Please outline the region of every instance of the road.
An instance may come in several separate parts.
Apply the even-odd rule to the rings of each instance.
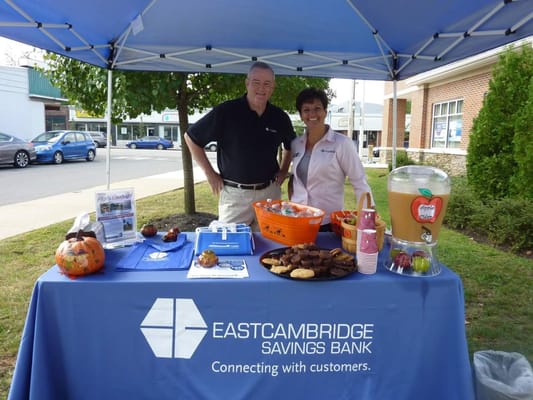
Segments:
[[[31,165],[24,169],[17,169],[10,166],[0,166],[0,206],[29,201],[59,194],[77,192],[85,189],[107,184],[106,160],[107,154],[107,148],[98,148],[96,159],[92,162],[82,161],[66,162],[60,165],[46,164],[37,164]],[[110,169],[110,182],[113,183],[170,172],[182,170],[181,150],[135,150],[119,148],[111,148]],[[208,156],[213,162],[216,158],[216,152],[207,152]]]

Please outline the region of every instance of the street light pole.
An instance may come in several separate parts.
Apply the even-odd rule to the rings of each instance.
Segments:
[[[364,120],[365,108],[365,82],[363,79],[362,84],[362,99],[360,103],[360,127],[359,132],[360,130],[358,143],[359,145],[359,155],[361,159],[363,155],[364,145],[364,140],[365,124]],[[368,138],[367,140],[367,146],[368,144]]]
[[[354,132],[355,110],[355,94],[356,80],[352,80],[352,84],[351,97],[349,101],[349,106],[348,125],[348,129],[347,136],[353,140],[354,138]]]

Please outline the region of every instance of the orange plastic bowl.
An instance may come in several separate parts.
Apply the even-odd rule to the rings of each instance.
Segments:
[[[323,210],[317,208],[290,202],[286,202],[290,205],[297,211],[302,211],[306,210],[311,212],[313,216],[288,216],[267,210],[274,205],[281,206],[282,200],[262,200],[253,204],[261,233],[264,237],[282,244],[289,246],[306,243],[314,243],[325,213]]]

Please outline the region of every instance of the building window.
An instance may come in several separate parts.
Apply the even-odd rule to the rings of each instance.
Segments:
[[[447,102],[433,104],[432,129],[432,148],[460,148],[463,121],[462,116],[463,100],[454,100]]]
[[[107,123],[95,122],[82,122],[76,121],[73,126],[73,129],[83,131],[97,131],[101,132],[105,134],[107,130]]]
[[[133,126],[125,124],[121,124],[123,125],[119,125],[118,130],[117,140],[132,140],[133,138],[133,134],[132,127]]]
[[[165,138],[173,141],[174,142],[179,144],[180,142],[178,127],[179,126],[165,125],[163,127],[164,136]]]
[[[56,115],[54,116],[50,115],[46,115],[45,120],[45,128],[47,131],[56,130],[62,130],[66,129],[66,117],[63,115]]]

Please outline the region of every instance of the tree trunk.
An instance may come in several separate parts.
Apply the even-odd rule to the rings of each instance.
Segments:
[[[187,215],[193,214],[196,212],[195,203],[194,180],[192,157],[188,147],[185,142],[184,138],[184,134],[187,130],[189,125],[188,120],[188,103],[187,80],[187,76],[185,75],[181,82],[180,88],[177,94],[177,107],[179,119],[179,126],[181,142],[182,157],[184,184],[184,210]]]

